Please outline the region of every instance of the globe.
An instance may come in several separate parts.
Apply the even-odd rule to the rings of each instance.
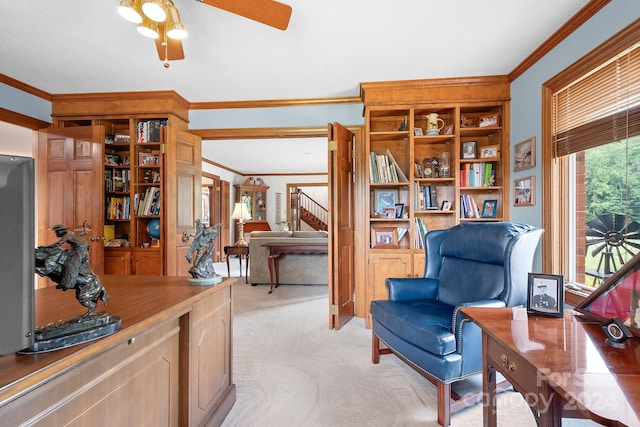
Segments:
[[[148,234],[151,238],[158,239],[160,238],[160,223],[159,219],[154,219],[150,221],[149,222],[146,229]]]

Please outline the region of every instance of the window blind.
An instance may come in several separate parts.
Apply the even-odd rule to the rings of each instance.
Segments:
[[[581,151],[607,143],[624,139],[640,134],[640,42],[590,72],[553,94],[553,128],[554,156],[558,157]]]

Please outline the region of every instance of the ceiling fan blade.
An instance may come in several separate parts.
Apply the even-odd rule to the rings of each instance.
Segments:
[[[244,17],[264,24],[282,30],[286,30],[288,26],[292,10],[291,6],[272,0],[197,0],[204,3]]]
[[[165,61],[165,59],[170,61],[181,60],[185,58],[185,57],[181,40],[173,39],[167,37],[167,49],[165,52],[165,48],[163,45],[163,38],[162,36],[154,40],[158,53],[158,55],[161,61]],[[161,27],[161,34],[163,34],[163,30]]]

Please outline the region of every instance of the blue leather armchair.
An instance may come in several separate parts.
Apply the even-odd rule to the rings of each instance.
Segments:
[[[438,422],[443,426],[449,426],[451,414],[482,398],[480,393],[464,397],[452,395],[451,384],[481,372],[482,346],[480,329],[460,313],[460,308],[465,306],[502,307],[525,305],[527,297],[528,275],[532,268],[533,258],[543,230],[529,225],[511,222],[479,223],[467,222],[448,229],[428,232],[425,241],[425,272],[423,278],[387,278],[388,300],[372,301],[370,309],[372,320],[372,363],[379,363],[379,354],[394,353],[438,387]],[[380,341],[386,346],[381,350]]]

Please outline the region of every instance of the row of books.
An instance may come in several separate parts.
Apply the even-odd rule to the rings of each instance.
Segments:
[[[130,136],[127,134],[116,133],[118,134],[111,134],[105,135],[105,144],[109,145],[112,144],[129,144],[130,140]]]
[[[420,218],[415,218],[414,223],[414,247],[417,249],[424,249],[424,242],[427,232],[428,234],[428,229],[424,221]]]
[[[137,127],[137,142],[140,143],[156,142],[160,142],[161,138],[161,127],[166,125],[168,120],[162,119],[152,120],[142,121],[138,122]]]
[[[107,198],[106,208],[107,210],[106,215],[107,219],[114,220],[126,220],[130,219],[130,196],[125,196],[119,197],[111,196]]]
[[[461,167],[460,174],[460,187],[490,187],[494,185],[495,181],[495,171],[493,168],[493,163],[489,162],[480,162],[476,163],[466,163]]]
[[[387,149],[385,153],[379,155],[374,151],[370,151],[370,183],[385,183],[408,182],[408,179],[394,158],[389,149]]]
[[[139,193],[134,196],[134,209],[137,215],[160,215],[160,189],[157,187],[148,187],[144,193]]]
[[[435,210],[440,209],[437,198],[437,187],[433,185],[420,186],[419,182],[414,182],[414,210]]]
[[[480,218],[480,212],[476,202],[471,196],[467,194],[460,195],[460,218]]]
[[[128,192],[130,188],[130,170],[126,169],[105,169],[105,190],[107,193],[114,192]]]

